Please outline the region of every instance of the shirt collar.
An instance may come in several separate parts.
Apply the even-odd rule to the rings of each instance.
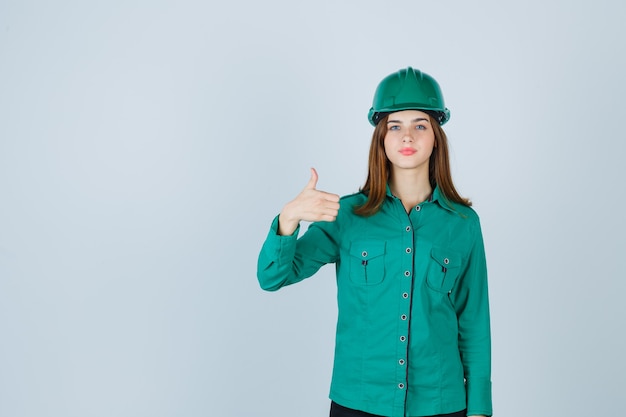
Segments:
[[[454,207],[453,207],[451,202],[445,197],[438,186],[436,186],[432,193],[427,200],[429,202],[437,202],[439,206],[449,211],[455,211]],[[386,188],[386,196],[393,198],[398,198],[393,195],[391,191],[388,182]]]
[[[450,211],[455,211],[454,207],[453,207],[451,202],[445,197],[438,186],[436,186],[433,192],[429,198],[429,202],[431,202],[435,201],[443,208]]]
[[[392,193],[390,189],[389,183],[387,183],[386,186],[386,194],[388,197],[395,198],[395,197]]]

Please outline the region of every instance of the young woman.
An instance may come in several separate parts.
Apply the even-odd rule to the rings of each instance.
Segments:
[[[450,118],[439,85],[431,76],[409,67],[388,76],[378,85],[368,119],[375,127],[370,149],[368,178],[359,193],[342,198],[316,189],[317,172],[312,168],[310,182],[294,200],[286,204],[274,222],[260,253],[258,264],[258,278],[262,289],[272,291],[310,277],[324,264],[335,263],[338,289],[338,316],[334,366],[330,393],[332,417],[384,416],[388,417],[457,416],[488,416],[492,415],[490,369],[490,330],[486,263],[479,220],[469,201],[458,194],[451,179],[446,135],[441,127]],[[297,238],[300,220],[313,222],[301,238]]]

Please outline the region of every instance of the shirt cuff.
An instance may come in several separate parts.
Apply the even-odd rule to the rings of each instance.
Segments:
[[[290,235],[285,236],[281,235],[278,234],[279,220],[279,215],[277,215],[273,220],[271,226],[271,231],[272,231],[274,235],[278,236],[280,238],[284,238],[297,237],[300,229],[299,223],[295,231]]]
[[[295,251],[296,243],[300,228],[300,224],[291,235],[278,235],[279,221],[279,216],[276,216],[271,224],[270,231],[267,238],[267,243],[274,255],[273,255],[280,266],[287,262],[291,263]]]
[[[491,381],[487,378],[475,378],[473,379],[468,379],[466,383],[467,397],[467,416],[478,415],[492,416],[492,392]]]

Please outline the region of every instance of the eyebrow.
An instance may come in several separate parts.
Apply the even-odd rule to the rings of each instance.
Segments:
[[[413,123],[423,121],[430,121],[426,118],[417,118],[415,119],[414,119],[410,122]],[[402,123],[401,121],[397,120],[390,120],[386,123]]]

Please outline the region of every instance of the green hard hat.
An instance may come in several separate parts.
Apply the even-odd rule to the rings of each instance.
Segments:
[[[387,113],[405,110],[419,110],[432,114],[441,126],[450,119],[450,111],[446,108],[439,84],[430,75],[409,67],[389,75],[381,81],[376,90],[373,101],[373,105],[369,112],[368,117],[371,124],[375,126],[380,119]]]

